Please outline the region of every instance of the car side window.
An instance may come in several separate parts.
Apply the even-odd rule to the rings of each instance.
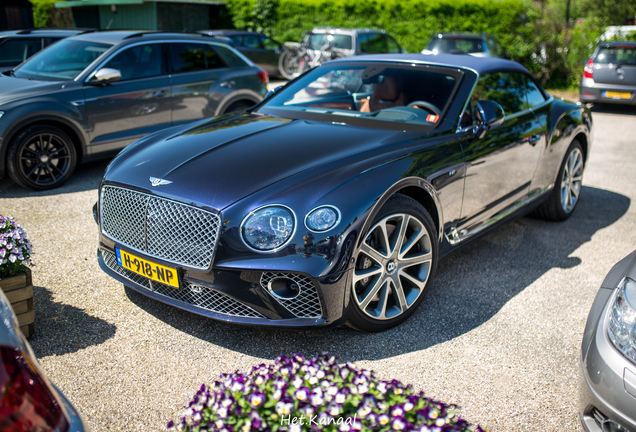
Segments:
[[[242,46],[243,44],[243,37],[240,35],[231,35],[229,36],[225,36],[228,37],[230,39],[235,46]]]
[[[170,47],[172,62],[172,73],[181,73],[199,71],[218,68],[225,66],[222,60],[219,56],[209,45],[197,43],[172,43]]]
[[[214,45],[214,50],[218,53],[225,65],[229,67],[247,67],[250,65],[244,61],[240,56],[235,53],[235,51],[228,47],[223,45]]]
[[[14,39],[9,39],[0,45],[0,66],[11,65],[23,62],[25,60],[42,49],[42,42],[40,38],[18,38]]]
[[[385,34],[387,44],[388,52],[389,53],[400,53],[402,52],[400,47],[393,37],[386,35]]]
[[[384,35],[376,33],[377,34],[364,34],[360,35],[360,46],[362,54],[369,54],[386,53],[386,43]]]
[[[243,42],[243,46],[247,47],[248,48],[260,49],[262,48],[261,44],[260,39],[257,35],[253,35],[249,34],[244,36]]]
[[[46,38],[42,38],[42,40],[43,48],[48,46],[62,39],[63,38],[49,37],[44,37]]]
[[[480,77],[477,85],[471,97],[471,103],[472,113],[474,113],[476,103],[481,100],[488,100],[496,102],[502,106],[506,117],[528,109],[526,97],[526,92],[523,78],[520,74],[511,72],[495,72],[486,74]]]
[[[498,44],[497,43],[494,38],[490,37],[486,37],[486,42],[488,43],[489,51],[493,53],[496,57],[501,55],[501,51]]]
[[[263,37],[262,35],[261,40],[262,46],[266,49],[272,51],[279,49],[279,45],[272,39],[268,37]]]
[[[151,44],[139,45],[125,49],[114,57],[103,67],[119,70],[121,74],[121,81],[151,77],[165,74],[165,61],[162,52],[162,45],[158,43]]]
[[[209,69],[223,68],[226,67],[225,64],[219,55],[211,46],[207,45],[205,48],[205,52],[206,68]]]
[[[541,91],[534,82],[528,77],[524,77],[526,84],[527,97],[528,101],[529,108],[532,108],[541,104],[545,102],[545,97]]]

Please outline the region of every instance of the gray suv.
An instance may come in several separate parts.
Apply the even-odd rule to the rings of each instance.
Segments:
[[[0,178],[8,174],[16,183],[36,191],[57,187],[69,178],[78,163],[111,156],[138,138],[165,128],[233,111],[241,111],[259,102],[266,93],[267,74],[234,49],[210,36],[157,32],[112,31],[89,33],[63,39],[35,55],[14,70],[6,71],[0,75]]]

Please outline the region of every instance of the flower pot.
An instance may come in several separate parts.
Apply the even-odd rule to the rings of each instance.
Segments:
[[[14,276],[0,278],[0,287],[4,292],[10,303],[18,319],[21,330],[25,337],[29,338],[34,332],[34,318],[33,295],[32,275],[29,268],[26,271]]]

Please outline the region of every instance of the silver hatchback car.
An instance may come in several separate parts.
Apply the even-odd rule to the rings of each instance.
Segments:
[[[615,265],[605,278],[591,308],[583,336],[579,390],[579,414],[582,425],[586,432],[636,432],[636,250]]]
[[[580,101],[587,103],[601,103],[631,105],[636,105],[636,42],[607,42],[599,45],[595,50],[592,56],[586,63],[580,85]]]

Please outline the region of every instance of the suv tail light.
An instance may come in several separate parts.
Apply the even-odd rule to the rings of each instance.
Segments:
[[[265,71],[259,71],[257,74],[258,78],[259,77],[263,84],[268,84],[269,82],[269,77],[267,72]]]
[[[69,424],[57,400],[49,388],[47,383],[35,368],[30,359],[19,349],[7,346],[0,346],[0,430],[4,432],[24,432],[28,431],[57,432],[66,432],[69,428]]]
[[[585,78],[593,78],[593,60],[591,59],[589,59],[586,64],[584,69],[583,76]]]

